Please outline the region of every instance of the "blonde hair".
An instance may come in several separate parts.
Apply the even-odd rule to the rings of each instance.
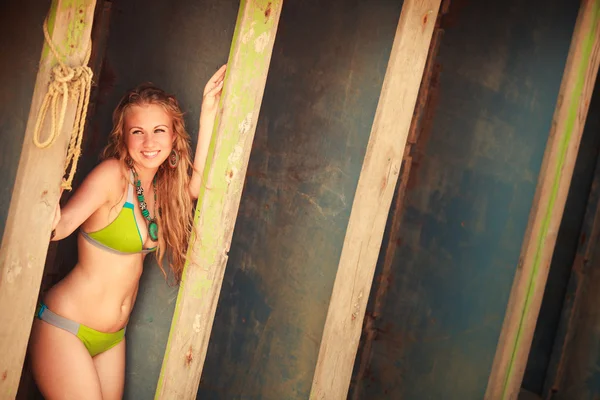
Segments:
[[[124,134],[124,116],[128,109],[133,106],[153,104],[161,106],[171,117],[173,124],[172,128],[174,136],[173,148],[179,155],[179,161],[175,169],[168,166],[168,158],[159,168],[156,174],[157,186],[157,201],[158,245],[156,257],[160,268],[166,279],[167,274],[163,266],[163,259],[167,249],[169,254],[169,266],[175,278],[176,282],[180,281],[185,261],[189,237],[192,230],[193,208],[192,200],[189,194],[188,187],[190,180],[190,172],[192,165],[190,153],[190,137],[186,130],[182,112],[175,97],[150,84],[143,84],[125,94],[113,113],[113,128],[109,137],[109,142],[102,154],[102,159],[115,158],[121,161],[125,170],[129,168],[126,161],[128,154]]]

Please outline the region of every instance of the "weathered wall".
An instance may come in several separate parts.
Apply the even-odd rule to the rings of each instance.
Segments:
[[[485,12],[480,1],[453,1],[442,26],[446,30],[436,62],[437,74],[415,156],[406,197],[404,213],[395,255],[382,317],[375,321],[377,336],[370,354],[358,354],[369,362],[368,373],[353,385],[351,396],[358,398],[481,398],[485,389],[524,232],[578,5],[566,0],[520,2],[516,0],[486,2],[494,10]],[[286,3],[284,7],[221,296],[198,397],[204,399],[258,399],[307,398],[350,209],[402,2],[386,0],[310,0]],[[203,86],[213,71],[227,59],[239,2],[212,0],[146,1],[112,1],[108,43],[82,159],[77,176],[77,183],[94,167],[111,127],[111,112],[125,90],[143,81],[152,81],[179,97],[194,144]],[[0,230],[4,226],[42,43],[39,28],[50,2],[28,1],[27,6],[2,4],[2,53],[0,127],[3,137],[9,138],[0,154],[4,185],[0,197]],[[151,259],[144,270],[138,300],[128,327],[126,398],[151,398],[154,393],[178,288],[168,286]],[[65,273],[73,264],[76,256],[72,240],[60,245],[56,259]]]
[[[25,0],[21,2],[4,1],[0,5],[0,88],[0,135],[3,144],[0,148],[0,237],[2,237],[4,230],[20,156],[36,78],[38,63],[40,59],[44,39],[41,27],[50,6],[51,0]]]
[[[267,84],[219,304],[197,399],[308,399],[326,314],[354,195],[401,8],[401,2],[377,0],[310,0],[284,3]]]
[[[399,230],[387,235],[384,250],[393,236],[392,255],[380,254],[374,291],[383,290],[381,305],[373,322],[375,336],[370,353],[361,352],[357,360],[368,366],[352,385],[351,399],[472,399],[483,398],[496,348],[529,214],[579,4],[564,0],[522,2],[515,0],[481,2],[453,0],[440,25],[445,30],[434,66],[435,80],[429,90],[429,100],[417,143],[412,152],[413,161],[405,198],[395,199],[404,202]],[[387,258],[391,273],[381,276]],[[368,313],[375,312],[371,300]]]

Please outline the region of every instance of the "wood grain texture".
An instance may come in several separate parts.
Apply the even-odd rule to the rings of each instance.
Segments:
[[[517,269],[485,397],[487,399],[517,399],[542,300],[549,267],[562,217],[591,97],[598,70],[600,45],[600,1],[584,0],[581,4],[564,73],[542,166]]]
[[[399,172],[434,27],[440,5],[440,0],[423,1],[405,1],[402,10],[368,145],[355,196],[330,303],[311,391],[310,399],[346,399],[361,332],[362,324],[387,217]]]
[[[75,104],[70,101],[65,118],[62,133],[52,147],[43,150],[36,147],[32,140],[33,130],[40,106],[47,89],[51,70],[56,61],[45,44],[40,62],[16,178],[0,251],[0,339],[0,398],[14,398],[16,394],[40,285],[50,235],[51,225],[58,200],[67,147],[74,120]],[[47,17],[50,36],[63,56],[67,65],[80,66],[88,47],[94,12],[95,0],[77,0],[71,1],[55,0]],[[42,26],[39,26],[39,38],[43,40]]]
[[[249,157],[261,104],[283,1],[260,1],[241,1],[229,59],[223,94],[208,154],[204,178],[205,185],[201,188],[195,217],[196,234],[192,237],[188,251],[188,256],[177,300],[172,324],[155,397],[169,399],[191,399],[196,397],[228,256]]]

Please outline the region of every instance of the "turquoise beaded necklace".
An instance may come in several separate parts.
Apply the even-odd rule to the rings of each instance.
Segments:
[[[140,209],[143,216],[149,222],[148,227],[148,233],[151,239],[156,242],[158,239],[158,226],[156,220],[156,206],[157,200],[156,179],[156,175],[154,178],[152,183],[154,195],[154,218],[151,218],[148,209],[146,201],[145,203],[144,191],[137,173],[134,168],[131,168],[134,178],[134,182],[136,187],[136,191]]]

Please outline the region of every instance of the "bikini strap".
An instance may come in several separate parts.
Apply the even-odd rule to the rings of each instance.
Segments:
[[[131,204],[135,204],[134,199],[134,187],[135,185],[133,171],[130,170],[130,182],[128,182],[128,186],[127,197],[126,201]]]

